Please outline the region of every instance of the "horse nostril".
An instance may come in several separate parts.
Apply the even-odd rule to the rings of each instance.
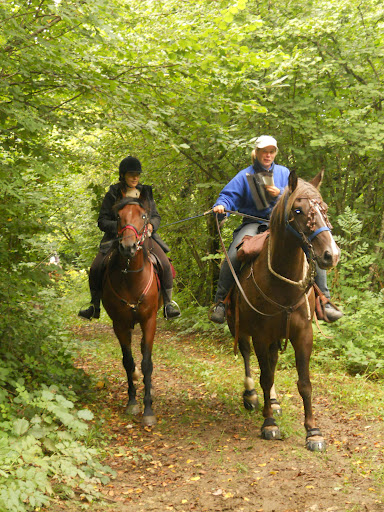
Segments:
[[[328,251],[325,251],[323,258],[325,262],[330,263],[332,262],[333,258],[332,254]]]

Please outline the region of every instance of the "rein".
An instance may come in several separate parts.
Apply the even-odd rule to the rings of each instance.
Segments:
[[[216,214],[216,223],[218,231],[220,242],[228,264],[235,281],[244,299],[250,308],[254,311],[263,316],[270,317],[276,316],[282,312],[278,311],[277,313],[272,314],[268,314],[260,311],[255,307],[251,304],[244,291],[242,287],[234,269],[230,260],[221,235],[220,227],[218,219],[218,214]]]
[[[218,218],[218,214],[216,214],[216,223],[222,248],[233,277],[238,288],[247,305],[255,312],[265,317],[273,317],[285,312],[287,316],[285,343],[282,352],[286,349],[289,337],[290,319],[291,314],[305,301],[306,305],[308,321],[311,319],[310,307],[308,298],[310,289],[314,283],[315,277],[315,266],[313,250],[311,242],[317,235],[324,231],[331,231],[331,227],[326,214],[326,207],[309,198],[301,198],[310,201],[311,208],[309,214],[308,227],[311,228],[313,222],[316,206],[318,206],[321,214],[325,221],[326,225],[319,228],[307,237],[303,232],[292,227],[291,223],[295,222],[295,219],[289,219],[289,213],[287,209],[288,194],[285,199],[285,229],[301,240],[301,245],[308,261],[307,270],[303,278],[299,281],[293,281],[279,274],[273,270],[271,263],[271,247],[270,238],[268,241],[268,269],[271,274],[283,281],[301,289],[303,293],[298,302],[290,306],[285,306],[278,303],[269,297],[261,290],[256,281],[253,272],[253,265],[251,265],[251,270],[248,279],[251,275],[254,284],[262,297],[279,310],[275,313],[269,314],[260,311],[254,306],[250,302],[243,289],[231,263],[222,238]],[[238,329],[236,325],[235,352],[237,351]],[[238,301],[236,304],[236,320],[238,317]],[[226,213],[236,213],[225,210]],[[266,219],[262,219],[264,223]]]
[[[137,303],[130,303],[116,292],[111,282],[108,269],[109,269],[110,259],[111,261],[112,252],[109,258],[106,271],[106,273],[110,288],[116,297],[125,305],[131,308],[136,313],[137,308],[142,302],[148,292],[153,281],[154,275],[154,267],[151,261],[149,261],[150,265],[150,276],[148,281],[144,289],[136,302]],[[143,265],[140,269],[135,271],[130,272],[139,272],[143,270],[145,265]],[[122,273],[126,273],[126,270],[122,270]]]

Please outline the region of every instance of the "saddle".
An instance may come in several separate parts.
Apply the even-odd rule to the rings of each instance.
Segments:
[[[163,271],[163,266],[159,258],[153,252],[149,251],[148,256],[149,260],[152,262],[156,276],[159,290],[161,285],[160,280],[160,276],[162,275]],[[177,277],[176,276],[176,272],[174,267],[170,258],[168,258],[171,268],[173,278]]]
[[[244,237],[240,243],[237,247],[237,257],[239,261],[244,262],[248,262],[252,261],[257,258],[261,251],[269,235],[269,229],[263,232],[254,236],[246,235]]]

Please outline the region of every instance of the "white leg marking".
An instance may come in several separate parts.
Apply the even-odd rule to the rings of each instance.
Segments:
[[[253,379],[249,377],[245,377],[244,381],[244,385],[246,390],[249,391],[253,390],[255,387],[254,381]]]

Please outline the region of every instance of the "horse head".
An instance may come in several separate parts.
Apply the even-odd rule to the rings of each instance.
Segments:
[[[119,252],[124,258],[131,259],[136,255],[137,251],[141,249],[145,239],[147,236],[149,216],[148,215],[144,203],[139,199],[127,197],[119,202],[115,207],[118,219]]]
[[[301,240],[302,246],[305,252],[315,259],[320,268],[327,269],[337,265],[340,258],[340,250],[335,242],[331,232],[332,228],[327,215],[328,206],[323,200],[319,190],[323,176],[323,170],[315,176],[311,182],[306,182],[302,179],[298,179],[294,171],[290,173],[288,189],[285,193],[285,221],[287,230]]]

